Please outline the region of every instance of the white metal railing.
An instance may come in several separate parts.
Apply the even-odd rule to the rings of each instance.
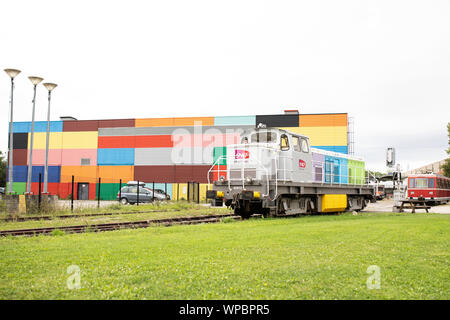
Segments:
[[[211,173],[217,173],[219,179],[221,178],[220,173],[226,173],[227,176],[228,188],[231,192],[231,181],[240,181],[244,190],[245,186],[245,182],[247,177],[245,177],[245,171],[255,170],[255,178],[258,176],[257,173],[258,168],[244,167],[244,161],[239,161],[243,165],[239,168],[231,168],[226,165],[224,166],[228,167],[224,170],[220,170],[220,162],[227,158],[227,156],[222,155],[214,162],[213,166],[209,169],[208,174],[208,184],[210,184],[210,177]],[[267,191],[263,196],[269,196],[270,187],[269,182],[269,176],[270,178],[269,170],[263,166],[261,162],[257,158],[256,160],[263,171],[264,169],[266,179]],[[236,171],[240,173],[240,179],[232,179],[231,171]],[[217,170],[213,169],[217,165]]]
[[[369,180],[367,176],[371,176],[375,177],[372,172],[368,171],[363,168],[353,167],[347,168],[347,170],[342,170],[342,167],[339,167],[339,173],[336,174],[332,167],[328,171],[326,168],[327,163],[314,160],[312,161],[311,182],[315,182],[327,184],[362,185],[368,184]],[[208,183],[210,183],[210,173],[216,173],[220,179],[221,174],[227,174],[227,180],[245,180],[245,171],[255,171],[256,176],[258,176],[258,170],[264,170],[265,174],[271,176],[268,172],[272,170],[268,169],[262,162],[257,159],[252,159],[253,161],[257,161],[259,166],[257,167],[250,167],[245,165],[249,162],[243,161],[237,161],[233,157],[232,161],[240,163],[241,167],[237,168],[231,168],[230,165],[220,164],[223,160],[227,160],[227,164],[229,163],[229,156],[220,156],[211,167],[208,172]],[[273,173],[274,178],[269,180],[281,182],[293,181],[292,176],[294,172],[291,164],[293,160],[292,157],[286,156],[281,156],[279,157],[274,157],[276,171],[274,168]],[[284,166],[280,169],[278,158],[285,162]],[[239,172],[239,175],[232,174],[232,172]],[[320,172],[315,171],[319,168]]]
[[[211,173],[217,176],[217,180],[223,175],[228,183],[228,188],[231,192],[231,183],[237,181],[245,188],[247,178],[246,173],[250,172],[254,172],[252,178],[265,180],[267,187],[265,196],[269,196],[270,184],[275,186],[275,198],[277,197],[278,187],[278,183],[283,182],[293,181],[293,175],[296,168],[294,165],[293,156],[283,154],[281,150],[268,146],[263,146],[251,143],[245,144],[228,145],[227,147],[247,151],[251,150],[254,146],[260,153],[250,152],[247,158],[237,159],[235,154],[229,154],[220,156],[211,167],[208,172],[208,184],[211,184]],[[366,171],[365,168],[343,166],[340,163],[337,167],[332,161],[325,161],[311,160],[311,167],[311,182],[334,185],[350,185],[355,186],[368,184],[370,175],[374,176],[370,171]],[[269,151],[267,155],[264,163],[255,156],[261,156],[261,150]],[[221,164],[225,159],[227,164]],[[315,171],[320,168],[319,172]]]

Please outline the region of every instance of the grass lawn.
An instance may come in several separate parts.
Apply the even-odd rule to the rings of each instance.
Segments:
[[[0,299],[450,299],[450,271],[449,267],[450,219],[449,215],[423,214],[362,213],[357,216],[347,214],[336,216],[314,216],[286,219],[264,219],[206,225],[163,227],[109,232],[25,238],[0,238]],[[381,289],[368,290],[366,286],[367,269],[371,264],[381,267]],[[66,282],[69,275],[66,271],[71,264],[80,267],[81,289],[68,290]]]
[[[156,201],[153,203],[141,203],[139,206],[135,205],[122,205],[118,202],[110,205],[98,208],[96,207],[75,207],[72,213],[69,205],[53,208],[48,212],[41,212],[37,211],[32,213],[9,213],[7,209],[6,203],[4,200],[0,200],[0,218],[15,217],[40,216],[47,216],[70,215],[76,214],[77,215],[85,215],[96,213],[123,213],[130,212],[153,211],[176,211],[203,208],[206,206],[186,201],[166,201],[162,202]],[[95,204],[97,202],[90,201]]]

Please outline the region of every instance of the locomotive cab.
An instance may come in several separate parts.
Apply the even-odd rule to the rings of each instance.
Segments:
[[[241,169],[243,166],[249,169],[252,165],[255,170],[253,175],[249,172],[249,177],[256,179],[264,178],[264,170],[269,176],[270,180],[299,182],[312,180],[312,159],[311,150],[308,137],[291,133],[287,131],[279,129],[272,129],[258,128],[247,133],[242,136],[240,145],[232,145],[227,147],[227,155],[234,155],[234,159],[227,159],[228,165],[230,169],[230,173],[229,177],[237,177],[232,171]],[[260,167],[258,174],[256,167]]]

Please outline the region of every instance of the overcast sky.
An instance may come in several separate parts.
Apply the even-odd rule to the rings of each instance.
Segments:
[[[348,112],[355,120],[356,153],[366,159],[368,168],[384,170],[385,150],[389,145],[397,148],[397,159],[405,170],[446,158],[447,138],[446,125],[450,120],[450,0],[324,1],[203,0],[125,1],[1,1],[0,38],[0,68],[17,68],[23,71],[16,79],[14,121],[31,121],[32,86],[26,76],[36,75],[59,85],[52,95],[52,120],[58,120],[60,115],[70,115],[80,119],[138,118],[147,117],[243,115],[282,113],[284,109],[298,109],[302,113]],[[9,92],[9,78],[4,74],[0,78],[1,131],[0,150],[7,151]],[[46,91],[42,86],[38,90],[36,120],[46,120]]]

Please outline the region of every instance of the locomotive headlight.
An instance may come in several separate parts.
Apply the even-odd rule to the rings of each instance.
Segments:
[[[246,183],[249,184],[250,184],[254,181],[253,180],[251,177],[247,177],[246,179]]]
[[[225,181],[225,177],[224,176],[220,176],[219,180],[220,180],[221,183],[224,183]]]

